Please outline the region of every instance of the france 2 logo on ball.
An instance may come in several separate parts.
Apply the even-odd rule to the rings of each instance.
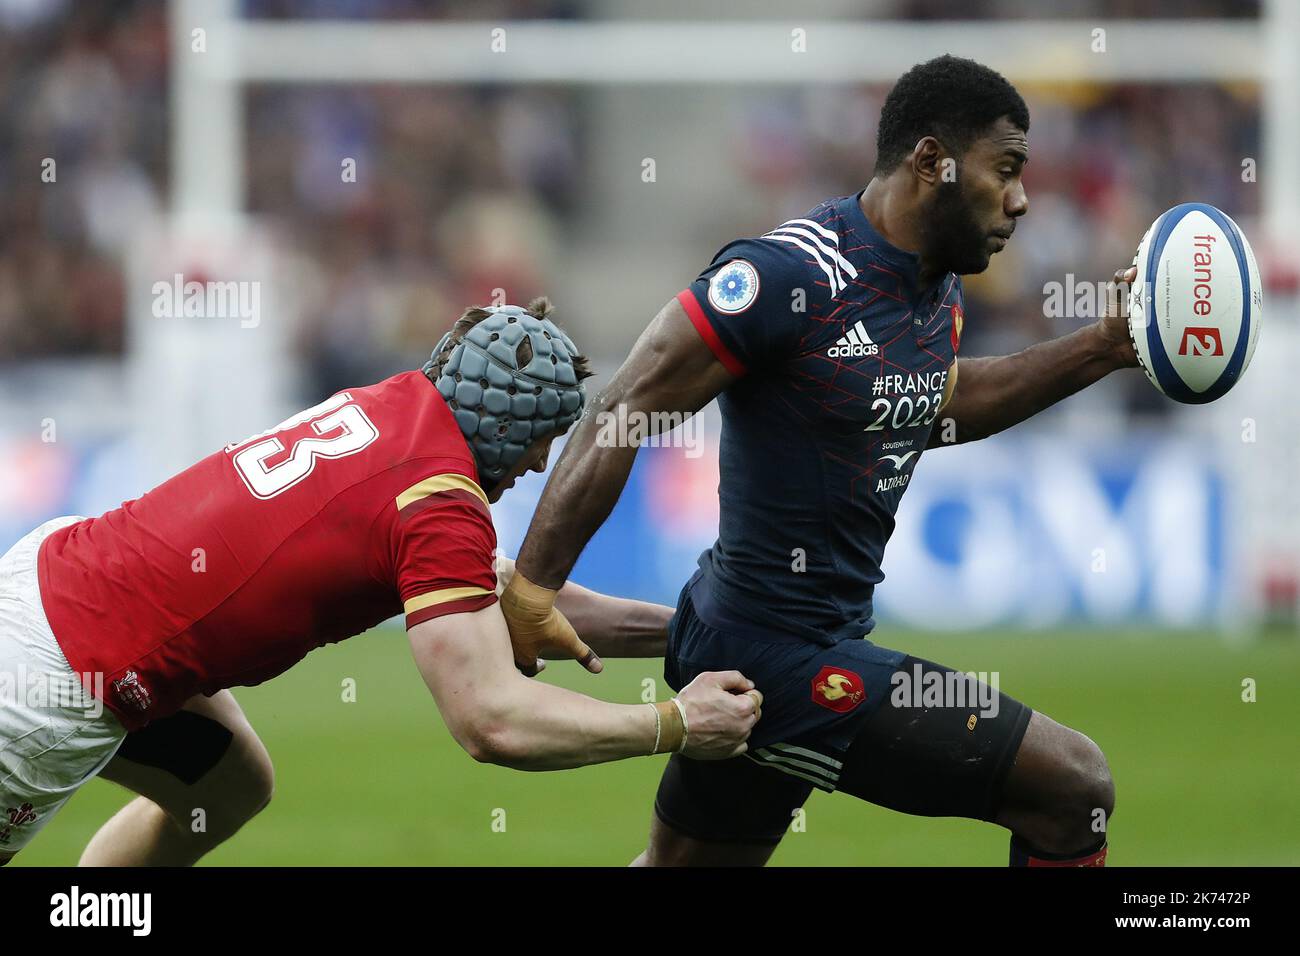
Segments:
[[[1245,372],[1255,349],[1262,318],[1262,292],[1258,268],[1250,245],[1236,223],[1212,205],[1186,202],[1167,211],[1154,222],[1141,241],[1134,263],[1138,274],[1129,295],[1129,331],[1141,366],[1155,387],[1179,402],[1197,404],[1213,401],[1229,391]]]

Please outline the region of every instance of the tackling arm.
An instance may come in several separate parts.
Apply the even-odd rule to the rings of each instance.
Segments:
[[[682,728],[672,726],[676,703],[625,705],[608,703],[521,676],[513,665],[510,639],[498,604],[477,611],[445,615],[416,625],[407,631],[415,660],[454,738],[474,759],[524,770],[557,770],[677,749],[696,759],[722,759],[744,753],[745,741],[758,717],[762,695],[736,671],[702,674],[678,696],[685,717],[684,742]]]
[[[1041,343],[1010,356],[961,359],[953,393],[931,433],[929,448],[982,439],[1019,423],[1119,369],[1138,366],[1128,335],[1123,293],[1137,273],[1132,269],[1116,273],[1106,313],[1098,322],[1063,337]]]
[[[556,607],[571,623],[579,636],[601,656],[615,658],[646,657],[664,657],[666,649],[668,625],[675,611],[667,606],[606,595],[583,587],[573,582],[567,582],[557,595]]]

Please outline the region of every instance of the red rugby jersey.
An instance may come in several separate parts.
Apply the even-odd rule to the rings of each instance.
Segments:
[[[444,401],[423,373],[413,370],[368,387],[348,389],[264,433],[224,448],[121,508],[59,530],[44,541],[39,554],[39,583],[47,618],[71,666],[80,674],[103,673],[104,702],[130,730],[176,710],[192,695],[263,682],[289,668],[313,648],[353,636],[404,610],[408,627],[439,615],[480,609],[496,601],[493,554],[497,540],[470,450]]]

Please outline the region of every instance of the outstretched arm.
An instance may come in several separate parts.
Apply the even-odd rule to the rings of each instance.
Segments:
[[[591,590],[568,580],[556,595],[555,606],[568,620],[581,640],[603,658],[632,658],[663,657],[666,651],[667,629],[675,609],[664,605],[616,597]],[[496,561],[499,595],[514,575],[514,561],[498,554]]]
[[[668,626],[675,609],[663,605],[616,597],[596,592],[570,581],[565,584],[557,596],[556,607],[571,623],[580,637],[601,657],[620,658],[663,657],[666,650]]]
[[[1126,298],[1127,286],[1136,276],[1135,268],[1115,273],[1105,315],[1096,323],[1059,338],[1038,344],[1010,356],[961,359],[952,397],[944,407],[932,431],[928,447],[932,448],[986,438],[1025,420],[1121,368],[1136,367],[1138,363],[1127,330]]]
[[[744,753],[746,739],[759,715],[762,697],[752,684],[737,671],[703,674],[681,691],[677,703],[623,705],[608,703],[521,676],[513,665],[510,641],[500,608],[495,604],[477,611],[445,615],[413,626],[407,632],[417,664],[454,738],[474,759],[524,770],[555,770],[674,750],[696,759],[722,759]]]

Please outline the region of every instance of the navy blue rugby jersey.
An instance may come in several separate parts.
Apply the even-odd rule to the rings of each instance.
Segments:
[[[825,644],[866,636],[873,628],[872,599],[898,506],[929,438],[960,342],[963,287],[951,272],[929,287],[919,287],[919,257],[888,244],[869,222],[856,195],[828,200],[761,237],[732,241],[678,298],[703,340],[738,380],[721,395],[720,535],[700,560],[701,571],[692,592],[704,623],[721,627],[739,620]]]

